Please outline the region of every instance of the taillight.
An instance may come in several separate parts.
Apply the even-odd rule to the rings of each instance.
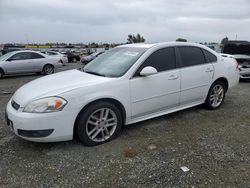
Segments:
[[[240,66],[238,62],[236,60],[236,69],[239,70],[240,70]]]

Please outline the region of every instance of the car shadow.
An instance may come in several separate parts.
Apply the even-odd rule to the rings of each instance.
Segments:
[[[6,75],[2,78],[1,77],[2,80],[12,78],[17,78],[30,77],[34,77],[34,76],[38,77],[43,76],[42,74],[30,73],[28,74],[20,74]]]
[[[175,112],[160,116],[146,120],[140,122],[127,125],[125,125],[122,127],[123,131],[122,132],[132,131],[135,130],[143,128],[152,124],[157,124],[162,122],[163,121],[170,121],[175,119],[180,118],[183,116],[187,115],[191,113],[195,113],[201,110],[207,110],[202,106],[204,105],[197,105],[199,106],[190,107],[192,108],[185,109]]]
[[[250,83],[250,79],[240,79],[240,83]]]

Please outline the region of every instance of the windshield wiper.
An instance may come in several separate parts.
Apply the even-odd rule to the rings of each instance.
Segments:
[[[85,70],[82,71],[89,74],[91,74],[99,76],[108,77],[104,74],[103,74],[91,71]]]

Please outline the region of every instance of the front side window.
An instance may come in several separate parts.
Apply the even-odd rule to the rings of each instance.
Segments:
[[[106,52],[100,56],[99,56],[93,60],[82,69],[82,71],[87,73],[92,74],[108,77],[119,77],[125,74],[129,69],[141,56],[147,49],[146,48],[128,47],[118,47]]]
[[[149,66],[153,67],[159,72],[170,70],[176,68],[176,61],[175,52],[174,48],[170,47],[162,49],[161,49],[154,52],[148,57],[135,73],[135,76],[139,76],[140,73],[143,68]]]
[[[191,66],[204,64],[205,62],[205,58],[201,49],[197,47],[192,47],[187,46],[183,47],[178,47],[181,58],[182,67],[186,67]]]
[[[22,60],[31,59],[30,53],[28,52],[19,52],[21,53],[17,53],[9,58],[9,60]]]

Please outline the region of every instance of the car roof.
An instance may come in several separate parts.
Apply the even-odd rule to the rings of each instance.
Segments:
[[[198,44],[200,43],[188,42],[163,42],[159,43],[148,44],[144,43],[139,43],[127,44],[119,46],[117,47],[130,47],[145,48],[157,47],[166,46],[190,46],[203,47],[204,49],[204,45]]]
[[[42,53],[40,51],[30,50],[17,50],[19,51],[14,51],[19,53],[22,52],[31,52]]]

